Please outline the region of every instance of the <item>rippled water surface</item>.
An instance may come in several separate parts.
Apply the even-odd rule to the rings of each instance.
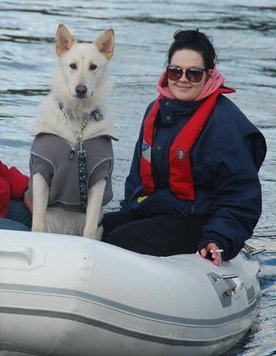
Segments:
[[[56,64],[54,41],[57,24],[64,23],[79,40],[92,41],[104,30],[111,27],[116,31],[116,51],[110,66],[113,87],[110,103],[114,111],[114,120],[120,139],[114,146],[116,158],[113,178],[115,197],[107,209],[116,209],[123,193],[123,183],[128,171],[133,148],[144,111],[147,105],[156,95],[155,84],[164,66],[167,48],[171,42],[174,31],[180,28],[189,29],[198,28],[212,37],[219,57],[219,68],[226,77],[226,84],[237,89],[236,93],[231,97],[246,114],[264,133],[268,146],[267,158],[260,172],[263,190],[263,213],[250,244],[267,250],[261,257],[261,277],[262,297],[259,314],[252,328],[243,342],[232,351],[230,355],[275,355],[276,303],[276,224],[275,220],[276,202],[275,182],[276,164],[276,118],[276,0],[249,1],[235,0],[214,1],[126,0],[84,1],[76,0],[36,0],[24,1],[1,0],[0,6],[0,159],[11,165],[16,165],[28,174],[28,159],[31,140],[30,130],[37,119],[37,106],[50,87],[50,79]]]

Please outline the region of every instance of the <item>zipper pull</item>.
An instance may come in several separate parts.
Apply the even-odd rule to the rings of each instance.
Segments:
[[[81,140],[79,143],[79,149],[78,154],[81,154],[85,156],[86,154],[86,152],[83,148],[83,144]]]

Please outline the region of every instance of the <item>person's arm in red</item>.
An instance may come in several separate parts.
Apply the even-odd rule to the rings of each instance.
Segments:
[[[9,205],[10,199],[10,189],[9,184],[6,179],[5,179],[0,176],[0,217],[6,217],[8,212]]]
[[[20,172],[17,168],[13,167],[9,169],[9,171],[8,180],[10,185],[11,199],[13,199],[18,200],[23,199],[24,193],[28,188],[29,178],[29,177]]]
[[[25,192],[28,188],[29,178],[18,170],[16,167],[9,168],[4,164],[0,160],[0,216],[6,216],[8,211],[9,203],[10,199],[20,200],[21,198],[23,201]]]

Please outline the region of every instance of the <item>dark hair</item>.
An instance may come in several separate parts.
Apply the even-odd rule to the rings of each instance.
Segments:
[[[203,33],[196,30],[179,30],[174,33],[174,41],[171,45],[169,49],[167,55],[167,60],[170,65],[172,57],[176,51],[184,49],[192,50],[200,53],[204,61],[205,67],[207,69],[213,69],[217,60],[217,56],[214,48],[212,44],[210,39]]]

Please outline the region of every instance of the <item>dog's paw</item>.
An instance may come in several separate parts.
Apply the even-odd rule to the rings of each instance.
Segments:
[[[101,235],[97,234],[99,233],[93,234],[85,232],[83,233],[83,237],[95,240],[101,240]]]
[[[46,230],[45,226],[32,226],[32,232],[46,232]]]
[[[96,234],[94,234],[87,232],[84,231],[83,233],[83,237],[91,239],[97,239],[96,236]]]
[[[83,236],[84,237],[91,239],[97,240],[101,240],[102,236],[103,230],[102,226],[98,226],[97,230],[92,231],[85,228],[84,227]]]
[[[96,236],[95,235],[93,236],[89,236],[91,235],[87,236],[83,234],[83,237],[94,240],[96,240]]]

